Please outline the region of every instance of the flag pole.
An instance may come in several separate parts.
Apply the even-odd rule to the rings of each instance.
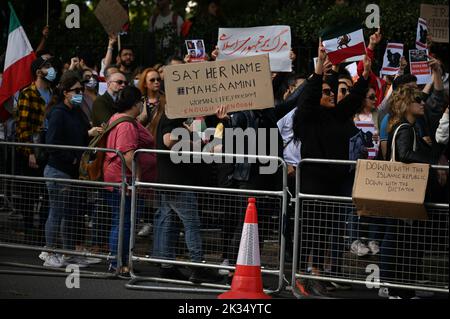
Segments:
[[[47,5],[46,20],[46,26],[50,25],[49,24],[49,0],[47,0]]]

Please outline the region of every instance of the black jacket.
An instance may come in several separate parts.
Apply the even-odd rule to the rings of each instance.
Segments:
[[[97,97],[93,103],[92,112],[92,122],[94,127],[100,126],[104,123],[108,123],[108,122],[112,115],[116,113],[118,110],[111,95],[106,91],[103,95]]]
[[[81,108],[75,107],[71,109],[63,103],[60,103],[51,110],[48,115],[48,129],[46,135],[46,144],[77,146],[87,146],[89,141],[88,136],[89,123]],[[49,154],[48,165],[49,165],[69,175],[74,178],[78,177],[79,164],[82,153],[82,151],[67,150],[49,149]]]
[[[395,157],[396,161],[407,163],[423,163],[434,164],[438,161],[433,154],[431,146],[426,143],[418,134],[419,130],[416,126],[409,123],[406,119],[402,119],[398,124],[394,126],[389,134],[388,141],[387,159],[391,159],[392,155],[392,149],[393,136],[397,128],[402,124],[397,133],[395,143]],[[414,151],[414,137],[416,141],[416,147]]]
[[[299,99],[297,111],[294,118],[294,127],[295,138],[301,141],[301,159],[310,158],[348,160],[350,151],[350,139],[360,132],[353,123],[353,116],[360,108],[364,98],[364,92],[368,85],[368,81],[361,77],[352,89],[350,94],[343,99],[333,108],[325,108],[320,105],[322,93],[322,75],[313,74],[308,80],[303,92]],[[302,191],[309,193],[331,195],[348,195],[347,190],[352,187],[346,186],[344,192],[341,186],[351,178],[348,167],[332,165],[322,165],[306,164],[302,170]]]

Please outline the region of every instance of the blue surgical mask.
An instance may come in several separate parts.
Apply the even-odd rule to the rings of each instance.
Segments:
[[[87,83],[85,83],[85,87],[93,89],[94,88],[96,88],[97,84],[97,80],[95,78],[91,77]]]
[[[55,80],[57,72],[56,71],[53,67],[49,67],[51,68],[47,69],[47,75],[45,77],[48,81],[53,82]]]
[[[83,95],[81,94],[77,94],[73,95],[70,101],[70,103],[74,106],[80,106],[82,102],[83,98]]]

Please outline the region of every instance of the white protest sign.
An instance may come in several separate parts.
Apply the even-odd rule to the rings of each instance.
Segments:
[[[348,72],[349,72],[351,77],[353,78],[358,76],[357,71],[357,64],[358,63],[354,62],[350,64],[345,67]]]
[[[291,31],[289,26],[281,26],[273,26],[246,28],[219,28],[218,43],[219,50],[218,61],[264,54],[269,54],[270,64],[270,68],[272,72],[292,72],[292,62],[289,57],[291,46]]]
[[[395,75],[399,73],[400,67],[401,58],[403,55],[403,44],[399,43],[388,43],[386,49],[383,60],[383,66],[381,70],[381,74],[390,75]]]
[[[410,50],[409,53],[410,69],[410,73],[417,77],[417,84],[420,85],[430,83],[432,82],[431,70],[428,64],[428,50],[426,49],[424,50]]]
[[[98,92],[98,96],[103,95],[107,90],[107,83],[105,82],[99,82]]]
[[[426,20],[419,18],[418,21],[416,36],[416,49],[420,50],[421,49],[425,49],[427,48],[427,44],[428,28]]]

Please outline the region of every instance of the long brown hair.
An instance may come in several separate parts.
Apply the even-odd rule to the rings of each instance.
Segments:
[[[421,92],[415,88],[408,86],[403,86],[394,91],[390,99],[390,103],[391,109],[390,113],[391,115],[389,119],[388,126],[388,132],[391,132],[394,127],[400,122],[407,112],[408,108],[411,104],[416,102],[415,100],[417,96],[420,96]]]

